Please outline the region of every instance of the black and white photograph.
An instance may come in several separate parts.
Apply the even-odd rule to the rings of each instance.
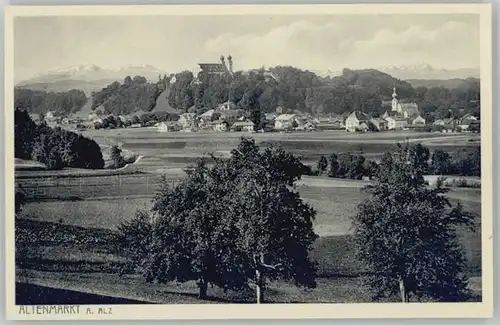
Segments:
[[[6,103],[6,156],[11,155],[12,202],[6,209],[7,263],[13,319],[125,317],[148,317],[148,306],[168,306],[170,311],[183,305],[282,306],[283,319],[308,306],[365,304],[373,309],[432,306],[434,316],[453,309],[481,308],[473,315],[492,315],[491,168],[491,14],[489,5],[451,5],[411,7],[396,5],[382,5],[297,7],[289,6],[213,6],[211,11],[199,6],[137,6],[137,11],[118,6],[71,8],[67,7],[11,8],[6,21],[11,27],[6,39],[7,98]],[[364,311],[350,308],[353,318]],[[184,319],[192,316],[184,306]]]

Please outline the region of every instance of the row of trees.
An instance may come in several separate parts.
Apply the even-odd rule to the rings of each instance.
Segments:
[[[97,169],[104,168],[104,162],[100,147],[95,141],[84,137],[73,132],[62,129],[59,127],[54,128],[48,127],[45,123],[37,124],[31,119],[27,111],[15,109],[15,157],[23,159],[33,159],[46,165],[48,169],[60,169],[66,167]]]
[[[118,128],[124,128],[129,127],[134,124],[139,124],[142,126],[149,126],[150,124],[154,124],[158,122],[177,121],[180,117],[177,113],[161,112],[153,112],[149,113],[145,113],[138,116],[134,115],[124,120],[121,118],[116,116],[110,115],[104,118],[102,118],[102,122],[95,122],[94,125],[95,129],[106,128],[104,129],[111,128],[111,129]]]
[[[424,174],[447,175],[474,176],[481,176],[481,151],[479,146],[470,150],[464,149],[459,149],[452,155],[438,148],[431,154],[428,148],[420,144],[416,144],[410,148],[414,151],[414,157],[419,159],[414,163],[419,165]],[[379,172],[380,164],[374,160],[366,160],[362,153],[355,153],[347,152],[338,155],[334,153],[327,157],[321,156],[318,161],[316,167],[316,174],[332,177],[355,179],[361,179],[364,177],[374,177]]]
[[[14,88],[14,105],[15,109],[25,110],[32,114],[44,115],[49,111],[53,112],[55,116],[67,116],[68,114],[78,112],[86,104],[87,98],[84,92],[76,89],[63,92],[48,92],[37,90],[18,88]]]
[[[96,92],[92,92],[92,110],[102,105],[105,114],[126,115],[139,111],[149,112],[155,107],[157,97],[165,90],[166,86],[164,80],[160,80],[155,83],[148,82],[146,78],[139,76],[132,78],[127,76],[122,84],[116,81],[101,90]]]
[[[133,268],[143,274],[147,281],[167,282],[195,280],[198,284],[200,298],[206,298],[209,284],[232,290],[240,290],[254,286],[257,303],[264,302],[266,283],[278,279],[292,280],[295,284],[313,288],[316,284],[316,267],[309,257],[310,248],[317,237],[312,228],[316,211],[302,200],[294,185],[307,170],[298,158],[277,147],[259,148],[253,140],[244,138],[228,160],[213,158],[214,164],[209,167],[203,160],[188,170],[186,179],[176,184],[170,184],[164,179],[162,189],[156,194],[151,211],[140,211],[134,219],[121,225],[119,241],[129,256]],[[421,147],[406,143],[385,154],[371,185],[366,189],[370,196],[359,205],[358,212],[353,218],[355,252],[365,263],[370,274],[366,283],[376,299],[399,294],[402,302],[407,302],[413,297],[425,297],[441,301],[464,301],[468,293],[464,254],[457,240],[456,227],[460,225],[473,226],[473,216],[463,211],[460,205],[452,206],[445,196],[447,191],[440,181],[434,188],[424,184]]]

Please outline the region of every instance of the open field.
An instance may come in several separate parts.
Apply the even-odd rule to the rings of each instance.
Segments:
[[[139,276],[131,274],[117,275],[125,259],[113,244],[113,231],[104,229],[86,228],[61,224],[20,219],[17,224],[17,240],[21,243],[29,242],[29,245],[20,245],[16,275],[16,281],[24,284],[29,283],[36,287],[22,285],[19,290],[33,292],[48,291],[42,287],[56,288],[64,292],[68,297],[66,302],[88,298],[84,293],[93,295],[153,303],[196,303],[229,302],[243,303],[254,301],[253,289],[240,292],[224,291],[216,287],[209,289],[210,300],[201,301],[196,298],[197,288],[195,283],[191,281],[186,283],[148,284]],[[271,283],[266,291],[267,299],[272,302],[306,302],[310,303],[331,302],[370,302],[370,293],[361,285],[367,269],[354,257],[352,247],[348,236],[321,237],[315,244],[312,253],[312,258],[319,266],[318,286],[314,290],[309,289],[295,288],[292,284],[280,281]],[[471,288],[476,295],[472,300],[480,299],[477,295],[481,289],[478,273],[471,272]],[[387,301],[397,301],[397,297],[387,299]]]
[[[453,134],[406,132],[352,133],[342,131],[279,133],[218,132],[177,132],[165,133],[159,132],[154,128],[140,128],[136,129],[90,130],[82,132],[86,136],[92,138],[102,146],[108,147],[113,144],[119,144],[125,149],[145,157],[138,165],[144,170],[156,172],[164,168],[175,167],[181,167],[193,162],[199,157],[209,153],[224,157],[238,144],[240,137],[245,136],[253,137],[257,142],[264,145],[273,144],[279,145],[293,153],[302,156],[305,163],[315,163],[320,156],[351,151],[363,151],[366,157],[376,158],[392,148],[396,141],[409,141],[422,143],[432,150],[439,149],[452,153],[461,148],[472,148],[479,144],[479,136],[472,134]]]
[[[225,156],[235,147],[242,135],[253,136],[258,143],[276,142],[295,153],[304,156],[305,162],[314,163],[319,155],[362,149],[366,157],[377,157],[394,145],[394,141],[407,139],[422,142],[432,150],[439,148],[452,152],[460,148],[472,148],[477,145],[474,135],[390,132],[373,134],[355,134],[343,132],[254,134],[244,133],[159,133],[154,129],[120,129],[107,131],[97,130],[86,132],[105,148],[118,143],[126,150],[145,157],[130,169],[118,171],[108,170],[66,170],[60,171],[16,170],[16,183],[27,193],[27,201],[16,224],[24,237],[35,241],[19,250],[17,281],[21,283],[30,283],[34,286],[19,287],[26,292],[50,292],[51,288],[58,288],[75,299],[87,299],[74,294],[71,290],[97,295],[103,299],[110,296],[139,301],[170,303],[202,302],[196,299],[195,283],[159,285],[145,284],[143,280],[133,275],[119,276],[115,274],[127,259],[113,246],[113,235],[117,225],[133,217],[138,209],[149,207],[151,200],[159,185],[160,173],[173,183],[183,177],[183,169],[201,155],[209,153]],[[354,256],[353,247],[350,243],[350,217],[356,213],[357,205],[367,197],[362,189],[366,182],[322,177],[304,177],[297,188],[304,200],[312,205],[317,211],[314,229],[321,237],[317,240],[311,253],[313,259],[318,263],[319,278],[316,290],[303,290],[284,283],[274,283],[269,291],[269,301],[290,302],[354,302],[371,301],[361,283],[365,268]],[[465,249],[468,262],[468,274],[476,280],[481,274],[481,239],[480,233],[481,189],[453,188],[448,195],[453,203],[460,201],[468,212],[476,213],[477,233],[460,228],[460,239]],[[208,291],[219,302],[253,302],[253,292],[226,293],[214,287]]]

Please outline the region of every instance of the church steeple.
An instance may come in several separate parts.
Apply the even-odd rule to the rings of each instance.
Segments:
[[[394,85],[393,89],[392,98],[395,99],[397,98],[396,88]]]
[[[399,108],[400,106],[397,97],[396,88],[394,85],[393,89],[392,100],[392,111],[396,111],[399,112]]]

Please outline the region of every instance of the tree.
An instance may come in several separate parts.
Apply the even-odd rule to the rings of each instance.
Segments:
[[[59,151],[59,148],[56,147],[52,147],[49,152],[48,156],[45,163],[48,170],[59,170],[63,168],[64,164]]]
[[[124,164],[124,159],[122,155],[122,151],[117,145],[113,145],[110,150],[110,157],[113,163],[113,167],[115,168],[119,168],[123,166]]]
[[[268,148],[261,150],[253,140],[243,139],[240,145],[232,151],[230,159],[224,160],[213,157],[213,164],[209,166],[202,160],[187,170],[185,179],[174,186],[164,179],[163,185],[154,198],[150,216],[139,215],[130,223],[120,227],[122,242],[126,243],[126,251],[135,256],[132,260],[148,281],[166,282],[176,280],[182,282],[193,280],[199,285],[199,298],[206,298],[209,283],[228,289],[236,290],[255,285],[257,302],[262,302],[267,281],[280,278],[294,280],[296,284],[313,287],[315,283],[315,266],[309,261],[308,253],[313,242],[316,238],[312,228],[315,211],[300,199],[299,194],[292,188],[305,170],[299,159],[280,148]]]
[[[446,152],[440,149],[436,149],[433,154],[432,156],[431,163],[431,169],[434,174],[443,175],[449,174],[451,171],[451,156]]]
[[[317,168],[318,172],[320,175],[325,173],[327,169],[328,165],[328,162],[325,156],[321,156],[317,164]]]
[[[359,256],[364,261],[373,274],[368,280],[368,284],[375,294],[375,299],[400,294],[402,302],[408,302],[412,295],[418,298],[428,297],[442,301],[461,301],[467,293],[467,279],[464,274],[465,264],[464,254],[457,241],[456,228],[461,225],[472,226],[474,217],[462,211],[460,204],[453,208],[445,195],[447,189],[443,187],[442,179],[432,189],[425,184],[421,168],[412,155],[414,151],[409,144],[399,144],[395,151],[385,155],[376,178],[367,189],[371,197],[359,205],[357,215],[353,218],[354,234]]]
[[[337,177],[339,166],[338,158],[336,154],[334,153],[332,153],[329,157],[329,162],[328,177]]]
[[[364,166],[365,176],[369,177],[371,179],[376,175],[377,175],[379,168],[379,166],[376,161],[372,160],[366,160]]]
[[[365,159],[362,153],[354,154],[348,152],[346,153],[342,153],[339,157],[339,161],[338,176],[343,178],[356,179],[361,179],[365,173],[364,168]]]
[[[294,189],[296,181],[301,177],[305,169],[300,160],[281,148],[269,147],[261,152],[253,140],[243,139],[241,143],[232,153],[233,159],[229,161],[232,170],[237,170],[240,177],[236,187],[237,191],[232,191],[235,200],[241,208],[234,216],[240,235],[237,245],[244,254],[246,260],[250,262],[249,274],[255,285],[257,303],[264,302],[264,292],[267,280],[271,280],[281,278],[294,280],[295,284],[315,287],[315,265],[310,262],[308,255],[311,246],[317,237],[312,228],[312,222],[316,213],[314,209],[302,201],[298,192]]]
[[[457,150],[454,154],[452,158],[452,162],[454,173],[464,176],[481,176],[481,149],[479,146],[470,151],[463,149]]]
[[[15,193],[15,211],[16,215],[20,212],[21,212],[22,207],[25,203],[26,199],[26,195],[25,195],[23,190],[22,189],[18,189]]]
[[[411,152],[410,153],[411,156],[415,159],[414,163],[415,167],[420,169],[422,173],[426,173],[428,170],[428,162],[430,155],[429,149],[419,143],[410,147]]]

